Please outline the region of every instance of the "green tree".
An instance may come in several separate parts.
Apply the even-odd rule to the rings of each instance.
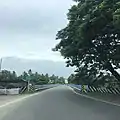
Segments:
[[[55,84],[57,79],[59,79],[53,74],[54,75],[50,76],[50,80],[53,81],[51,82]]]
[[[58,79],[58,83],[63,84],[65,84],[65,78],[63,77],[59,77]]]
[[[28,76],[28,73],[24,71],[20,77],[19,75],[19,79],[21,79],[26,80]]]
[[[31,76],[33,74],[31,69],[29,69],[28,72],[29,76]]]
[[[32,76],[34,76],[34,80],[32,81],[37,82],[39,81],[39,76],[38,72],[34,72],[36,73]]]
[[[13,80],[17,80],[17,75],[15,71],[13,71],[12,74],[12,78]]]
[[[49,81],[48,76],[46,77],[46,75],[43,74],[39,74],[37,79],[37,84],[48,84]],[[48,74],[47,75],[48,75]]]
[[[61,55],[63,55],[67,61],[67,66],[76,66],[79,70],[83,65],[88,68],[92,69],[93,72],[95,69],[96,75],[99,70],[107,70],[111,72],[116,78],[116,79],[120,81],[120,76],[116,70],[114,70],[120,67],[120,23],[120,4],[119,0],[73,0],[77,2],[77,4],[72,6],[68,14],[67,13],[69,23],[68,23],[67,27],[59,31],[56,38],[60,40],[59,44],[55,47],[54,51],[60,51]]]
[[[2,72],[0,74],[0,80],[5,81],[13,81],[18,79],[17,76],[16,72],[15,71],[11,72],[6,70],[2,70]]]
[[[68,78],[68,80],[67,78],[69,85],[71,83],[75,83],[76,84],[75,78],[75,74],[71,74]]]
[[[45,79],[48,84],[49,81],[49,77],[48,73],[46,74],[45,75]]]

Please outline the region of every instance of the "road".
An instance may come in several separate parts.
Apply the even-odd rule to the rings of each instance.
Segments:
[[[69,87],[65,86],[57,86],[59,87],[52,88],[48,90],[43,91],[35,95],[30,97],[14,103],[9,105],[3,106],[5,107],[0,107],[0,120],[120,120],[120,107],[108,104],[82,97],[81,96],[74,93]]]

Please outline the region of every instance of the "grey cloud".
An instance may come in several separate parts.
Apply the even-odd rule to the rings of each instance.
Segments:
[[[13,70],[17,71],[18,74],[20,74],[24,71],[29,71],[27,70],[32,69],[33,72],[37,72],[47,74],[45,73],[49,73],[49,75],[55,74],[55,75],[67,77],[72,73],[74,72],[74,68],[66,68],[64,62],[55,62],[48,60],[35,60],[21,59],[14,57],[8,57],[3,59],[2,69]],[[15,64],[12,64],[13,63]]]
[[[62,27],[66,22],[64,18],[65,18],[65,14],[62,13],[66,13],[68,5],[70,5],[71,1],[72,0],[51,0],[50,2],[46,1],[36,0],[23,0],[16,2],[16,0],[11,0],[13,1],[9,3],[7,0],[8,4],[9,5],[4,5],[4,7],[1,7],[0,12],[1,16],[0,17],[0,25],[1,31],[7,32],[11,31],[9,32],[30,33],[36,34],[34,33],[41,34],[47,34],[49,35],[56,32],[58,28]]]
[[[58,56],[58,60],[60,55],[57,55],[52,52],[51,51],[51,47],[52,49],[57,42],[56,40],[55,42],[55,36],[57,31],[65,26],[67,22],[66,18],[66,14],[68,10],[68,9],[72,3],[72,0],[22,0],[0,0],[0,43],[1,41],[0,48],[0,57],[3,56],[26,56],[30,54],[28,53],[34,53],[36,57],[37,55],[44,58],[45,57],[49,59],[53,57],[53,59],[57,57],[54,56]]]

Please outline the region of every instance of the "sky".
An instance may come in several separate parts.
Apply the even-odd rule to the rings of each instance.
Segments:
[[[73,2],[72,0],[0,0],[0,57],[14,56],[23,58],[32,59],[39,59],[52,60],[59,61],[63,60],[59,53],[52,52],[51,49],[59,42],[55,40],[55,38],[57,31],[65,27],[67,23],[67,19],[66,15]]]

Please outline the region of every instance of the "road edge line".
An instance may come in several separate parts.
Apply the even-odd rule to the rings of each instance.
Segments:
[[[26,99],[37,95],[41,93],[33,93],[35,94],[28,95],[24,97],[18,98],[19,99],[15,98],[17,99],[6,103],[2,105],[0,105],[0,108],[5,107],[12,104],[19,102]]]
[[[4,105],[0,105],[0,108],[5,107],[12,104],[19,102],[26,99],[40,94],[44,92],[38,92],[36,93],[35,93],[28,95],[24,97],[22,97],[17,99],[17,97],[15,100],[11,101],[8,102],[3,104]],[[50,89],[53,89],[55,87],[53,87],[43,90],[45,92],[46,91]]]
[[[115,106],[120,107],[120,104],[115,103],[104,100],[96,98],[86,95],[81,94],[75,91],[74,90],[72,87],[70,87],[74,93],[83,97],[94,100],[95,101],[97,101],[108,104]],[[76,89],[76,88],[75,87],[75,89]],[[79,89],[78,88],[78,90],[79,90]]]

